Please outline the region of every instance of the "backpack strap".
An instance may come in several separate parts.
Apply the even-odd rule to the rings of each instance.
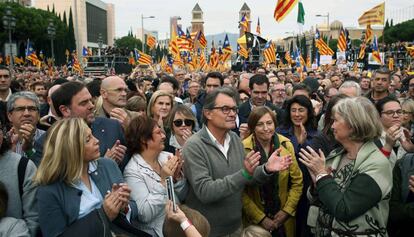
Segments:
[[[21,198],[23,194],[23,186],[26,170],[27,165],[29,160],[28,158],[22,156],[20,159],[18,166],[18,178],[19,192]]]

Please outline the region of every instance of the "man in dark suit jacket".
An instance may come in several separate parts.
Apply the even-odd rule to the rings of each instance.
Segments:
[[[77,82],[68,82],[64,84],[52,94],[53,105],[56,110],[57,115],[62,118],[79,117],[83,118],[91,128],[93,135],[99,140],[100,152],[101,155],[114,160],[118,163],[121,168],[125,166],[127,161],[124,158],[126,151],[125,143],[123,131],[121,125],[118,121],[105,118],[95,118],[94,113],[94,106],[92,102],[92,97],[84,84]],[[35,142],[34,148],[35,150],[33,156],[30,157],[37,166],[39,165],[42,157],[44,142],[46,138],[46,133]],[[63,136],[62,139],[66,139]]]
[[[243,127],[242,123],[247,123],[248,117],[252,111],[252,107],[263,106],[267,106],[272,110],[276,112],[278,125],[280,123],[283,117],[282,118],[283,111],[275,106],[271,102],[267,100],[267,98],[269,87],[269,80],[265,75],[257,74],[250,78],[249,86],[251,93],[251,98],[247,101],[240,105],[239,110],[240,126]]]

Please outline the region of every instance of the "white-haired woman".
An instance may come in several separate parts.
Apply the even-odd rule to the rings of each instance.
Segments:
[[[374,142],[381,134],[382,127],[378,113],[373,105],[368,99],[361,97],[341,99],[333,108],[333,117],[334,121],[332,127],[335,138],[343,147],[332,151],[326,158],[321,150],[316,151],[309,147],[301,150],[300,154],[302,163],[306,165],[312,177],[313,183],[308,194],[315,206],[311,207],[309,216],[315,218],[308,218],[308,222],[313,226],[316,236],[387,236],[386,230],[389,207],[388,203],[392,184],[392,173],[391,164]]]

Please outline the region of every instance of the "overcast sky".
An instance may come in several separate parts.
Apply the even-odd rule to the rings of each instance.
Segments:
[[[144,28],[148,30],[155,30],[159,32],[159,38],[164,39],[169,30],[169,16],[179,16],[183,19],[180,21],[184,28],[191,26],[191,11],[197,2],[198,2],[204,13],[204,29],[206,35],[224,32],[230,32],[234,33],[238,32],[238,13],[245,1],[251,10],[252,31],[255,31],[258,17],[260,17],[262,35],[266,38],[278,38],[287,36],[286,32],[298,31],[298,26],[296,22],[298,8],[296,6],[285,19],[281,23],[277,23],[273,17],[273,12],[275,8],[277,0],[202,0],[196,1],[190,0],[102,0],[106,2],[115,4],[115,17],[116,37],[126,36],[131,26],[136,35],[137,28],[141,26],[141,13],[145,16],[155,16],[155,19],[144,19]],[[358,17],[365,11],[383,2],[382,0],[302,0],[306,12],[304,30],[308,30],[311,26],[326,23],[326,17],[315,17],[316,14],[326,14],[329,12],[331,22],[338,20],[342,21],[345,27],[358,26],[357,21]],[[392,15],[406,18],[410,16],[414,18],[414,2],[411,0],[386,0],[386,16]]]

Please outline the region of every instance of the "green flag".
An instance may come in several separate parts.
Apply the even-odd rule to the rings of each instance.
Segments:
[[[298,6],[298,13],[297,22],[300,24],[304,25],[305,21],[305,17],[304,19],[305,13],[304,8],[302,2],[303,1],[299,1]]]

